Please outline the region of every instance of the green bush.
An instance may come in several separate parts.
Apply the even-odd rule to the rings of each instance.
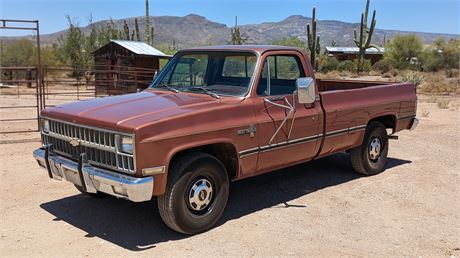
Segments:
[[[339,62],[336,58],[332,57],[328,57],[323,55],[324,56],[320,56],[319,61],[319,71],[323,73],[325,73],[336,70],[339,64]]]
[[[355,72],[356,70],[356,66],[354,62],[350,60],[347,60],[339,62],[338,67],[337,65],[337,70],[342,71],[346,71]]]
[[[411,63],[411,58],[418,58],[423,49],[423,42],[420,37],[414,34],[408,35],[401,35],[397,34],[385,47],[385,58],[391,63],[394,68],[401,69],[405,69],[413,67]]]
[[[370,72],[372,68],[372,64],[370,60],[366,59],[365,58],[362,68],[362,72],[368,73],[369,72]],[[354,62],[355,70],[353,71],[357,71],[358,64],[359,60],[357,59],[356,59],[352,62]]]
[[[452,39],[446,42],[444,38],[439,38],[434,41],[432,45],[424,50],[420,55],[421,67],[423,71],[430,72],[435,72],[444,69],[448,70],[451,69],[457,69],[460,65],[460,39]]]
[[[439,51],[430,47],[429,49],[424,50],[420,57],[422,65],[421,66],[423,71],[430,72],[434,72],[438,71],[443,68],[444,64],[444,61],[441,53],[437,52]]]
[[[382,73],[386,73],[390,72],[393,68],[391,64],[388,60],[384,59],[375,63],[372,67],[373,70],[378,71]]]

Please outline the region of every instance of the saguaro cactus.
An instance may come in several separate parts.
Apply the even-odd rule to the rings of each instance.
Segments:
[[[367,27],[368,18],[368,14],[370,2],[370,0],[367,0],[365,12],[361,16],[361,22],[360,26],[359,35],[355,27],[354,32],[354,41],[355,45],[359,48],[358,59],[358,72],[361,72],[363,69],[365,53],[367,49],[371,48],[375,48],[380,49],[376,46],[371,44],[372,36],[375,30],[376,22],[375,16],[377,15],[375,9],[372,16],[370,28]]]
[[[317,29],[316,10],[315,6],[312,11],[312,19],[311,26],[308,22],[307,27],[307,34],[308,48],[310,52],[310,58],[311,63],[315,69],[316,71],[318,67],[317,55],[319,55],[321,50],[320,43],[320,37],[316,35]]]
[[[145,40],[147,44],[152,45],[151,42],[151,36],[150,25],[149,8],[149,2],[150,1],[146,0],[145,5],[146,3],[146,7],[145,24],[145,36],[144,40]]]
[[[123,22],[124,23],[123,30],[123,39],[128,40],[130,40],[130,34],[128,25],[125,19]]]
[[[137,41],[141,41],[139,27],[137,18],[135,18],[135,38]]]

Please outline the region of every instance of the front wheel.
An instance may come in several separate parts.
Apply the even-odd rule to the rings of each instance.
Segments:
[[[205,153],[197,152],[192,152],[184,155],[174,160],[168,175],[168,184],[165,194],[158,198],[158,206],[161,217],[167,226],[178,232],[188,234],[195,234],[203,232],[211,228],[220,218],[226,206],[229,192],[229,182],[226,170],[222,163],[213,156]]]
[[[362,145],[358,147],[351,149],[350,151],[352,167],[358,173],[369,176],[370,175],[374,175],[383,171],[387,159],[388,151],[388,137],[385,126],[379,122],[372,122],[367,125],[364,139]]]

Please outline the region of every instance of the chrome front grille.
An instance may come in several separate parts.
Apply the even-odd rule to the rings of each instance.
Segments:
[[[73,159],[77,159],[81,153],[86,153],[87,158],[89,163],[100,166],[133,174],[135,171],[134,159],[133,155],[124,153],[118,151],[117,142],[120,134],[113,132],[101,129],[72,124],[60,121],[53,120],[49,120],[49,133],[42,133],[44,144],[52,144],[55,152],[62,155]],[[72,139],[80,144],[76,146],[71,144]]]

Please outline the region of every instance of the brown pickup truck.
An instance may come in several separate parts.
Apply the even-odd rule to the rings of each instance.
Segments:
[[[50,178],[69,181],[82,193],[94,196],[103,193],[137,202],[147,201],[156,196],[161,217],[170,228],[179,232],[190,234],[202,232],[212,227],[223,213],[228,198],[230,182],[316,159],[340,152],[349,152],[353,168],[360,174],[373,175],[384,170],[389,146],[388,141],[398,131],[416,128],[416,90],[413,84],[392,84],[380,82],[329,80],[316,79],[306,54],[302,49],[276,46],[220,46],[180,50],[162,70],[149,88],[139,93],[88,100],[58,106],[44,110],[41,115],[41,131],[43,147],[33,153],[40,166],[45,167]]]

